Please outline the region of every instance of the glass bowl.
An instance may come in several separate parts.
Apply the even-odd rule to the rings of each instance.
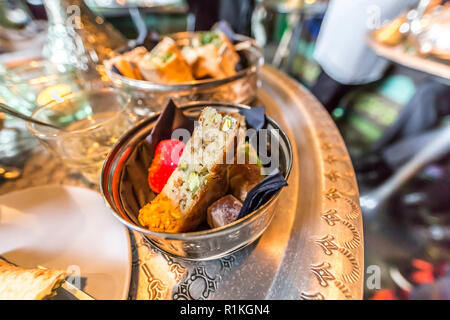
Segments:
[[[90,183],[98,184],[102,166],[107,155],[122,135],[136,124],[136,120],[129,107],[131,99],[129,95],[122,91],[114,88],[101,88],[97,89],[82,90],[60,97],[56,100],[39,107],[32,113],[31,117],[38,120],[47,122],[62,128],[61,130],[41,126],[31,122],[27,123],[28,130],[51,152],[61,159],[66,166],[83,175]]]
[[[62,95],[79,90],[82,84],[77,74],[72,71],[61,72],[57,66],[45,60],[33,60],[28,63],[10,68],[7,73],[3,78],[3,83],[7,89],[11,92],[13,96],[7,98],[14,100],[7,103],[23,112],[33,111],[36,106],[43,105],[52,100],[53,95]],[[24,101],[27,104],[24,111]]]
[[[114,71],[111,61],[105,61],[104,65],[106,73],[110,78],[114,86],[125,89],[132,94],[135,104],[135,112],[140,115],[148,115],[160,111],[167,103],[169,98],[174,100],[178,105],[183,104],[193,101],[220,101],[246,104],[251,102],[255,98],[258,86],[258,75],[260,67],[263,65],[264,61],[262,50],[258,45],[255,40],[243,35],[235,35],[233,40],[235,44],[238,43],[246,44],[243,49],[239,51],[242,61],[244,61],[245,67],[232,76],[221,79],[206,79],[177,84],[164,84],[141,80],[137,80],[125,77]],[[190,42],[194,34],[193,32],[179,32],[168,36],[175,40],[180,45],[184,45]]]
[[[152,161],[152,151],[148,138],[159,115],[156,114],[141,122],[122,137],[110,153],[105,162],[102,170],[100,188],[106,202],[110,207],[114,216],[127,227],[144,235],[150,242],[163,251],[172,255],[189,260],[207,260],[219,258],[232,253],[250,244],[260,237],[269,225],[276,211],[276,204],[280,193],[279,191],[257,210],[238,220],[224,227],[184,233],[170,233],[150,231],[139,224],[138,219],[139,209],[150,201],[154,196],[147,183],[148,169]],[[287,181],[292,165],[292,147],[287,135],[274,120],[266,115],[266,128],[270,134],[262,135],[268,144],[262,145],[279,146],[278,151],[271,148],[271,156],[277,152],[277,166]],[[243,105],[221,102],[193,102],[180,107],[186,116],[197,119],[204,107],[211,106],[221,111],[231,112],[251,108]]]

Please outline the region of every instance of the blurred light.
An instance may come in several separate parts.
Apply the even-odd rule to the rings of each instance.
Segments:
[[[429,231],[433,240],[437,241],[441,241],[445,240],[446,236],[446,234],[442,227],[443,226],[436,225],[429,227]]]
[[[423,194],[417,193],[414,193],[406,195],[404,199],[405,203],[411,205],[411,204],[415,204],[420,202],[423,201],[424,197]]]
[[[98,16],[96,16],[95,21],[99,24],[103,24],[104,23],[104,19],[102,17]]]
[[[339,107],[335,109],[334,109],[332,113],[334,117],[339,118],[343,116],[344,114],[344,109]]]
[[[397,268],[391,268],[389,271],[390,275],[392,279],[399,287],[408,292],[410,292],[411,291],[413,287],[412,286],[408,281],[400,272]]]
[[[372,209],[376,207],[377,203],[377,201],[371,198],[366,196],[362,196],[360,199],[360,203],[361,207],[365,207],[369,209]]]
[[[10,171],[3,173],[3,177],[7,179],[15,179],[19,177],[21,173],[20,172],[19,170],[12,170],[14,171]]]
[[[28,17],[28,16],[25,11],[19,8],[15,8],[15,9],[7,11],[7,18],[11,21],[15,22],[16,23],[24,23],[27,21]]]
[[[410,31],[410,27],[409,23],[403,23],[400,28],[399,30],[401,34],[402,33],[405,34],[409,32]]]
[[[41,0],[27,0],[28,3],[32,5],[38,6],[43,5],[43,1]]]
[[[69,85],[65,84],[59,84],[47,88],[42,91],[39,94],[36,100],[38,105],[44,105],[52,101],[61,102],[65,100],[61,97],[72,92],[72,88]]]

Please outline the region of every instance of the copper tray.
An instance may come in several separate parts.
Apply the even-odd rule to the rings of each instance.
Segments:
[[[227,257],[211,261],[195,262],[177,259],[157,250],[140,235],[134,232],[136,243],[134,250],[133,271],[130,298],[145,299],[361,299],[363,292],[363,244],[362,221],[357,184],[351,162],[340,134],[325,110],[309,92],[286,75],[266,65],[261,71],[260,78],[262,85],[258,92],[258,100],[255,104],[265,104],[268,114],[284,128],[293,143],[294,159],[288,187],[280,197],[276,214],[270,226],[256,243]]]

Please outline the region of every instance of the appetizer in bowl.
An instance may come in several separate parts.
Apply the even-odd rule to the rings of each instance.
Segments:
[[[262,180],[261,168],[256,164],[245,163],[236,164],[238,156],[237,151],[244,141],[238,141],[239,131],[245,134],[245,117],[238,113],[224,113],[207,106],[201,113],[198,124],[186,145],[179,159],[170,156],[179,154],[171,152],[167,154],[166,159],[170,159],[171,164],[177,161],[178,165],[171,174],[161,192],[148,204],[141,209],[139,215],[139,220],[142,225],[153,231],[174,232],[185,232],[193,230],[207,219],[211,227],[222,226],[218,221],[227,221],[225,217],[219,216],[222,214],[228,217],[238,217],[242,204],[231,194],[223,198],[229,189],[229,181],[236,177],[237,169],[230,172],[230,168],[243,166],[248,167],[254,165],[256,173],[250,182],[255,184]],[[160,163],[156,153],[149,173],[153,173],[152,169],[154,162]],[[228,159],[230,155],[237,159]],[[164,175],[158,174],[156,179]],[[205,219],[208,211],[209,217]]]
[[[112,64],[115,71],[129,78],[137,80],[144,80],[156,83],[166,84],[189,83],[196,80],[213,79],[220,79],[235,75],[240,61],[240,57],[236,51],[235,47],[224,33],[220,31],[211,31],[194,33],[189,43],[185,45],[178,45],[176,41],[169,36],[163,37],[161,41],[153,48],[149,51],[145,46],[139,46],[113,58],[109,63]]]
[[[179,104],[183,104],[192,101],[220,101],[240,103],[248,103],[255,98],[258,85],[258,72],[264,61],[261,48],[257,45],[256,41],[246,36],[235,34],[227,35],[219,30],[202,32],[182,32],[169,35],[159,38],[158,42],[144,43],[134,48],[130,48],[116,53],[114,57],[104,62],[106,72],[115,86],[128,90],[134,97],[138,106],[137,114],[147,115],[152,112],[158,112],[167,104],[169,96]]]
[[[261,235],[270,223],[280,191],[285,186],[292,164],[292,149],[287,135],[271,118],[264,114],[264,108],[255,108],[227,103],[194,103],[178,108],[170,103],[161,115],[147,119],[123,136],[105,162],[102,173],[101,189],[105,199],[118,219],[130,228],[142,233],[159,248],[174,255],[188,259],[201,260],[217,258],[226,255],[251,243]],[[254,149],[252,141],[260,140]],[[176,137],[183,137],[181,143]],[[249,113],[259,113],[259,117]],[[260,148],[266,149],[260,154]],[[183,132],[189,134],[187,139]]]

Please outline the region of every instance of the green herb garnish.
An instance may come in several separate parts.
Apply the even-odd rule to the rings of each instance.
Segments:
[[[210,43],[211,42],[213,38],[212,33],[208,32],[205,32],[200,34],[200,41],[201,45],[205,45]]]
[[[200,43],[202,46],[205,45],[212,43],[213,44],[217,47],[219,47],[221,46],[221,42],[220,38],[218,34],[214,32],[202,32],[200,35]]]
[[[180,163],[179,165],[179,169],[183,171],[186,171],[188,168],[188,164],[183,162],[184,163]]]
[[[165,55],[161,57],[161,59],[164,63],[168,61],[173,55],[173,52],[170,52]]]
[[[263,166],[256,152],[251,146],[248,141],[247,143],[246,141],[244,148],[246,162],[251,163],[249,164],[254,164],[254,161],[261,169]]]
[[[193,193],[195,193],[198,189],[200,186],[200,180],[199,176],[197,172],[193,171],[188,176],[188,181],[187,179],[188,187],[189,191],[190,191]]]
[[[230,130],[231,126],[232,126],[232,122],[230,117],[224,117],[221,130],[225,132],[228,132],[226,131]]]

